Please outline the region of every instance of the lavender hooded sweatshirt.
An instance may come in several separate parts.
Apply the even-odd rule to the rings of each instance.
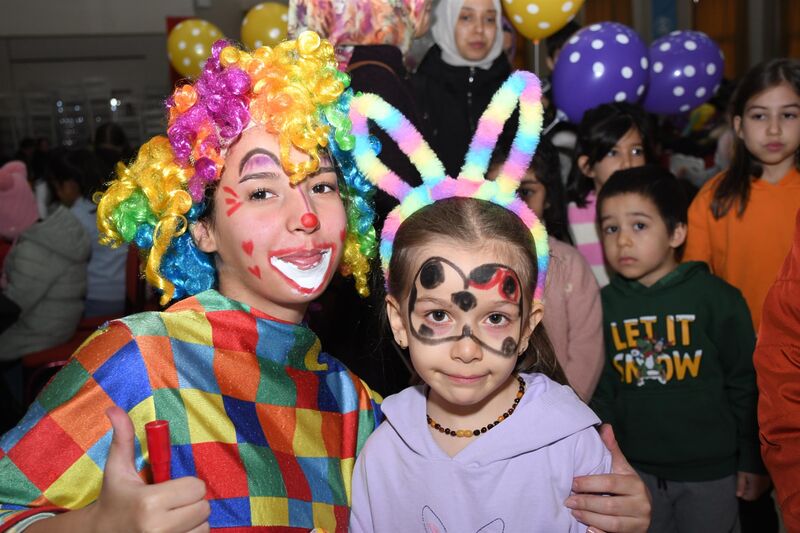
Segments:
[[[426,422],[426,387],[412,387],[385,399],[381,407],[386,419],[369,438],[356,462],[352,488],[351,533],[368,532],[440,533],[541,532],[583,532],[588,528],[574,519],[563,501],[570,495],[573,476],[610,472],[611,458],[594,427],[600,421],[569,387],[559,385],[541,374],[521,374],[527,385],[525,394],[512,416],[475,440],[451,459],[434,441]]]

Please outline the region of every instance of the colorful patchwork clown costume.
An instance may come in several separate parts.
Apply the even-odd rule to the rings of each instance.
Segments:
[[[214,258],[198,249],[186,229],[200,217],[224,167],[226,152],[248,129],[262,127],[277,137],[281,148],[274,165],[297,185],[321,172],[320,157],[328,146],[340,164],[339,191],[346,209],[347,229],[341,232],[343,252],[342,272],[355,274],[357,287],[364,292],[369,259],[374,253],[375,241],[369,202],[373,187],[348,163],[353,144],[347,113],[349,102],[348,77],[337,70],[332,46],[309,31],[272,49],[264,47],[248,53],[219,41],[197,82],[177,88],[168,102],[170,118],[168,137],[156,137],[143,146],[135,162],[119,173],[98,206],[98,223],[107,243],[134,242],[144,253],[147,280],[163,292],[162,303],[188,296],[164,311],[141,314],[110,322],[84,344],[34,402],[22,422],[0,440],[0,530],[19,530],[54,513],[83,508],[98,498],[112,435],[105,409],[117,405],[129,414],[135,429],[135,466],[142,478],[150,477],[144,425],[155,418],[170,421],[172,477],[195,476],[206,482],[211,528],[227,531],[262,530],[292,532],[319,528],[329,532],[347,530],[351,478],[355,457],[381,418],[376,400],[366,385],[335,359],[322,351],[316,335],[304,325],[278,320],[217,290]],[[301,166],[288,158],[289,149],[306,153],[307,159]],[[302,225],[326,224],[312,213],[304,213]],[[221,212],[230,216],[240,207],[226,199]]]

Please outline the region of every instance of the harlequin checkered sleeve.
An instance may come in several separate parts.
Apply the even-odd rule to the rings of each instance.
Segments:
[[[0,531],[12,531],[37,513],[78,509],[97,499],[113,431],[104,411],[114,404],[126,410],[135,426],[135,465],[144,480],[149,475],[144,424],[162,418],[170,422],[172,477],[195,476],[205,481],[211,509],[210,527],[221,531],[307,531],[316,527],[330,532],[347,530],[352,472],[356,455],[380,420],[379,397],[331,355],[321,352],[318,338],[305,326],[280,322],[210,290],[181,302],[164,312],[135,315],[112,323],[87,341],[35,401],[20,424],[0,439]]]

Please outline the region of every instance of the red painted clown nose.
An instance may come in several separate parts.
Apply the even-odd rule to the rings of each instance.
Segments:
[[[308,212],[303,214],[300,220],[301,224],[306,228],[311,229],[315,228],[319,226],[319,221],[317,216],[314,213]]]

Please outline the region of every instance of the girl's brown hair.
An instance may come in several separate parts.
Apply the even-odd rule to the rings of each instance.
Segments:
[[[752,179],[761,179],[763,168],[760,163],[749,151],[740,137],[736,136],[734,144],[734,156],[729,168],[723,175],[714,191],[710,207],[715,220],[724,216],[735,206],[737,216],[742,216],[749,200]],[[747,103],[751,98],[768,89],[787,82],[796,93],[800,95],[800,61],[788,58],[779,58],[766,61],[753,67],[738,84],[729,102],[729,113],[731,117],[744,117]],[[797,150],[794,160],[795,168],[800,169],[800,150]]]
[[[515,214],[502,207],[487,201],[467,198],[452,198],[442,200],[421,209],[403,222],[396,235],[389,267],[388,292],[399,301],[406,297],[412,283],[414,273],[410,271],[417,250],[436,239],[444,239],[456,242],[479,251],[491,240],[506,246],[516,257],[520,267],[517,271],[527,299],[527,308],[530,309],[537,278],[537,268],[535,244],[529,230]],[[541,321],[534,330],[525,352],[519,357],[515,370],[519,372],[539,372],[562,384],[567,384],[566,377],[556,358],[553,347]]]

